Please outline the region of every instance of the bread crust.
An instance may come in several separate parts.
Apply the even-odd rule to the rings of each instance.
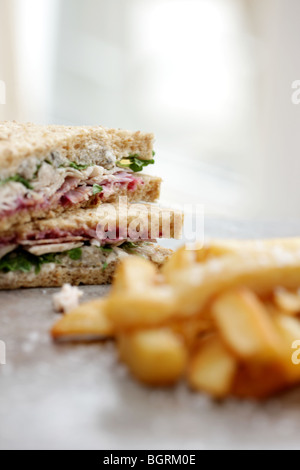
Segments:
[[[110,129],[100,126],[62,126],[56,125],[44,126],[31,123],[20,123],[13,121],[1,121],[0,126],[0,173],[5,172],[5,177],[15,174],[20,164],[28,158],[33,156],[40,160],[44,159],[52,152],[59,152],[61,156],[67,158],[74,163],[100,164],[104,151],[112,152],[118,160],[132,154],[138,154],[141,159],[147,160],[152,159],[153,142],[154,138],[153,134],[139,131],[134,132],[118,129]]]

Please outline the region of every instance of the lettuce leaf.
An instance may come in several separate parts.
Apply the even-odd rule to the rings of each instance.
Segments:
[[[114,249],[110,246],[102,246],[99,248],[105,252],[111,253],[113,250]]]
[[[0,260],[0,271],[3,271],[5,273],[19,271],[26,273],[30,272],[34,267],[36,275],[39,273],[42,265],[48,263],[60,263],[57,259],[57,254],[53,253],[46,254],[41,256],[36,256],[20,248],[8,254]]]
[[[102,271],[105,271],[108,266],[108,263],[106,262],[104,263],[103,264]]]
[[[147,160],[141,160],[138,154],[134,154],[127,157],[123,159],[119,162],[117,164],[118,167],[130,169],[134,172],[139,172],[143,170],[143,168],[155,163],[155,159]]]
[[[69,165],[69,167],[73,168],[77,170],[83,170],[87,169],[87,168],[92,165],[88,165],[90,164],[84,165],[80,165],[79,163],[79,165],[74,162],[71,162]]]
[[[126,251],[132,252],[133,251],[137,248],[138,248],[138,244],[135,243],[130,241],[127,241],[125,242],[119,247],[125,250]]]
[[[33,189],[33,188],[29,181],[17,174],[17,175],[10,177],[0,181],[0,186],[10,182],[18,182],[22,184],[28,189]]]
[[[68,251],[61,254],[67,254],[71,260],[79,260],[81,258],[82,254],[82,249],[80,248],[75,248],[73,249]]]
[[[103,187],[97,184],[94,184],[93,187],[93,195],[95,195],[102,192],[103,191]]]

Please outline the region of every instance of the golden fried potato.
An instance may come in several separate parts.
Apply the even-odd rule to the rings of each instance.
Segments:
[[[299,291],[295,292],[291,292],[283,288],[277,288],[274,293],[274,301],[278,308],[282,310],[287,314],[295,315],[296,314],[300,313],[300,295]]]
[[[119,293],[120,294],[131,292],[135,293],[140,292],[144,292],[150,285],[155,284],[157,276],[157,271],[155,265],[149,261],[137,256],[132,256],[123,260],[116,272],[113,284],[112,291],[113,294]]]
[[[127,364],[131,372],[137,379],[146,384],[154,386],[168,386],[177,382],[182,376],[186,367],[187,357],[187,353],[182,339],[168,328],[153,330],[146,330],[118,336],[117,341],[119,351],[120,359]]]
[[[299,288],[300,270],[300,239],[290,244],[286,242],[278,246],[274,243],[265,244],[247,242],[247,249],[243,251],[243,241],[238,251],[225,253],[221,256],[209,258],[203,263],[196,263],[192,266],[179,270],[170,277],[169,282],[177,292],[178,301],[178,315],[185,316],[196,314],[207,306],[214,297],[223,291],[244,286],[258,294],[264,296],[272,293],[275,287],[279,285],[291,289]],[[297,252],[294,247],[298,246]]]
[[[250,359],[254,358],[258,361],[264,361],[277,358],[282,346],[282,342],[271,318],[263,304],[254,293],[246,289],[239,289],[222,294],[213,304],[211,310],[219,333],[225,342],[238,358],[243,359]]]
[[[216,335],[212,335],[202,340],[198,349],[191,358],[189,363],[187,377],[188,382],[193,389],[199,391],[203,391],[210,394],[216,398],[222,398],[229,394],[237,368],[237,362],[233,355],[228,351],[220,339]]]
[[[166,279],[172,278],[176,271],[192,267],[197,263],[204,263],[213,258],[218,258],[228,254],[234,254],[239,246],[237,242],[228,241],[224,240],[225,241],[214,241],[203,245],[200,243],[188,244],[178,249],[165,264],[162,269],[162,273],[165,275]]]
[[[201,248],[196,246],[195,249],[196,261],[200,263],[207,262],[209,259],[222,257],[222,256],[235,253],[238,245],[237,242],[233,241],[223,240],[213,241],[205,245]]]
[[[260,400],[266,399],[285,390],[289,385],[288,379],[284,370],[280,363],[260,364],[249,362],[240,365],[234,380],[232,388],[232,394],[239,398],[248,398]]]
[[[60,339],[115,336],[120,358],[128,367],[133,376],[143,383],[153,386],[168,386],[174,384],[184,376],[192,389],[205,392],[217,398],[229,396],[262,399],[270,396],[300,382],[300,320],[297,316],[300,312],[300,238],[295,239],[251,241],[220,241],[183,247],[174,254],[159,273],[152,263],[139,257],[127,257],[118,268],[111,292],[106,299],[87,303],[62,318],[52,329],[53,338]]]
[[[159,286],[155,287],[148,286],[143,292],[133,292],[129,291],[122,294],[117,293],[110,296],[107,300],[106,306],[108,317],[117,331],[132,329],[141,329],[161,325],[174,316],[175,304],[175,299],[173,293],[173,289],[168,286]]]
[[[300,320],[297,318],[282,314],[278,314],[274,319],[275,326],[277,327],[283,341],[283,348],[280,357],[280,362],[283,366],[289,380],[294,381],[300,379],[300,364],[293,364],[293,354],[295,350],[293,349],[293,345],[295,341],[300,340]]]
[[[189,250],[184,246],[176,251],[166,262],[163,266],[161,270],[162,274],[164,275],[166,280],[168,280],[173,277],[173,276],[177,271],[194,265],[196,261],[196,252],[193,250]]]
[[[300,319],[286,315],[282,313],[274,316],[274,324],[279,330],[282,336],[285,341],[290,347],[293,342],[300,339]]]
[[[183,338],[187,347],[191,351],[197,345],[199,338],[207,334],[215,329],[214,323],[211,317],[210,311],[197,316],[192,316],[188,318],[184,319],[177,319],[171,320],[168,324],[172,330]]]
[[[170,286],[164,285],[160,285],[160,277],[154,265],[150,262],[138,257],[131,257],[125,259],[118,268],[111,293],[107,300],[106,308],[107,308],[108,317],[114,326],[116,330],[133,329],[156,326],[160,325],[173,316],[175,300],[173,290]]]
[[[105,306],[106,303],[104,299],[98,299],[81,305],[81,306],[63,316],[53,327],[51,331],[52,337],[55,339],[70,339],[83,340],[87,338],[103,338],[112,337],[114,334],[114,328],[107,316]]]

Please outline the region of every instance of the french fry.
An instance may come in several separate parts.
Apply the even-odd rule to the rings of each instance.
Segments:
[[[193,266],[177,271],[169,280],[170,284],[175,288],[178,297],[177,301],[179,306],[178,315],[185,316],[196,314],[207,306],[214,297],[223,291],[244,286],[252,290],[257,294],[265,296],[272,293],[275,286],[279,285],[289,289],[295,289],[299,287],[300,271],[300,239],[290,243],[284,242],[278,246],[274,243],[264,244],[253,243],[253,247],[248,241],[248,251],[240,248],[234,253],[227,253],[221,256],[209,259],[204,263],[198,263]],[[294,250],[297,245],[299,250]]]
[[[260,400],[264,400],[287,389],[289,385],[289,383],[284,370],[280,363],[260,364],[250,362],[240,365],[234,380],[232,391],[233,395],[239,398],[248,398]]]
[[[133,376],[143,383],[152,386],[168,386],[174,384],[184,376],[192,389],[205,392],[216,398],[224,398],[229,395],[244,398],[264,399],[300,382],[299,350],[295,349],[300,342],[300,287],[300,239],[256,241],[216,241],[203,246],[196,244],[194,248],[184,246],[174,254],[159,273],[150,262],[137,257],[126,258],[120,265],[111,292],[106,299],[87,303],[62,318],[52,329],[54,339],[85,339],[89,337],[115,337],[120,358],[128,367]]]
[[[258,254],[263,258],[265,253],[270,253],[280,258],[279,261],[287,261],[285,255],[287,252],[291,252],[295,253],[299,248],[300,244],[300,237],[295,237],[293,238],[282,238],[262,239],[254,240],[246,239],[242,240],[238,239],[213,239],[203,247],[207,254],[205,256],[205,261],[209,258],[227,254],[238,255],[242,255],[246,257]]]
[[[217,336],[212,335],[202,341],[199,348],[190,360],[187,376],[188,383],[194,390],[203,391],[210,394],[216,398],[220,398],[224,397],[230,393],[231,388],[237,368],[237,362],[233,355],[227,350],[221,341]]]
[[[144,292],[149,285],[154,285],[157,277],[157,272],[154,264],[140,257],[132,256],[123,260],[116,272],[112,289],[113,294],[119,293],[121,294],[131,292],[135,293],[140,292]]]
[[[108,317],[117,331],[123,330],[152,327],[161,325],[174,316],[175,306],[175,301],[173,293],[173,289],[168,286],[158,286],[154,288],[150,286],[141,292],[132,293],[130,291],[121,295],[117,294],[112,294],[107,300],[106,306]]]
[[[218,241],[213,241],[203,246],[202,248],[195,246],[196,261],[199,263],[207,262],[209,259],[218,258],[222,257],[222,256],[235,253],[239,244],[234,241],[220,240]]]
[[[214,330],[214,324],[209,311],[207,314],[201,313],[201,315],[195,316],[190,317],[186,319],[176,319],[169,322],[169,326],[172,330],[183,338],[187,347],[190,351],[194,349],[195,346],[198,342],[199,338],[209,333]]]
[[[275,303],[279,309],[283,310],[286,314],[295,315],[299,313],[300,313],[300,294],[297,290],[297,292],[289,292],[288,290],[281,288],[277,288],[274,293],[274,299]]]
[[[246,289],[238,289],[240,290],[231,291],[220,296],[212,305],[212,314],[219,332],[225,342],[238,358],[243,359],[251,359],[255,358],[258,361],[267,361],[271,359],[277,358],[282,346],[279,335],[269,315],[262,302],[250,291]]]
[[[159,329],[157,330],[150,330],[140,331],[128,334],[123,334],[119,336],[117,342],[119,351],[120,359],[127,364],[131,372],[137,379],[146,384],[154,386],[168,386],[177,382],[182,376],[186,367],[187,357],[187,353],[183,343],[180,337],[168,329]]]
[[[283,341],[283,347],[282,352],[280,356],[280,361],[283,366],[289,380],[294,381],[300,380],[300,365],[293,363],[292,359],[293,351],[292,346],[295,341],[300,340],[300,320],[297,318],[282,314],[278,314],[274,319],[275,326],[277,327]]]
[[[291,317],[282,313],[277,315],[274,319],[275,324],[282,334],[284,339],[289,345],[296,340],[300,340],[300,320],[297,318]]]
[[[138,257],[130,257],[123,261],[117,271],[111,294],[108,298],[106,306],[108,317],[117,331],[124,330],[156,326],[160,325],[173,316],[174,306],[174,297],[173,290],[170,286],[164,285],[160,285],[159,276],[153,264],[150,262]]]
[[[219,258],[227,254],[234,254],[239,246],[238,242],[226,241],[216,241],[204,245],[197,243],[189,245],[186,245],[178,249],[165,264],[162,269],[162,272],[166,278],[168,280],[173,277],[174,273],[179,270],[193,267],[197,263],[203,263],[213,258]]]
[[[84,340],[90,338],[102,338],[112,337],[114,334],[113,326],[107,316],[105,308],[105,300],[99,299],[81,305],[79,307],[63,316],[53,327],[51,331],[52,337],[55,339],[69,339]]]
[[[161,270],[162,274],[164,275],[166,280],[168,280],[173,277],[173,276],[177,271],[194,265],[196,261],[196,252],[193,250],[189,250],[184,246],[176,251],[167,261],[164,265]]]

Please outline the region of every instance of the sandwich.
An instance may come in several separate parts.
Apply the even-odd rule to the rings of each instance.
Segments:
[[[159,198],[161,179],[140,173],[143,168],[154,163],[153,134],[115,129],[107,129],[100,126],[92,127],[60,126],[55,125],[43,126],[29,123],[25,124],[14,122],[0,122],[0,232],[5,231],[16,225],[24,224],[33,220],[54,217],[63,212],[76,209],[96,206],[101,203],[112,203],[117,201],[120,196],[126,196],[129,201],[138,201],[153,202]]]
[[[110,283],[119,262],[122,258],[132,255],[141,256],[151,261],[160,267],[171,254],[171,250],[160,247],[156,244],[156,238],[181,238],[182,225],[183,221],[182,213],[172,210],[162,209],[157,206],[142,204],[102,204],[97,207],[66,212],[55,218],[37,220],[11,228],[0,235],[0,289],[11,289],[33,287],[57,287],[67,283],[74,285],[84,284],[89,285]]]

